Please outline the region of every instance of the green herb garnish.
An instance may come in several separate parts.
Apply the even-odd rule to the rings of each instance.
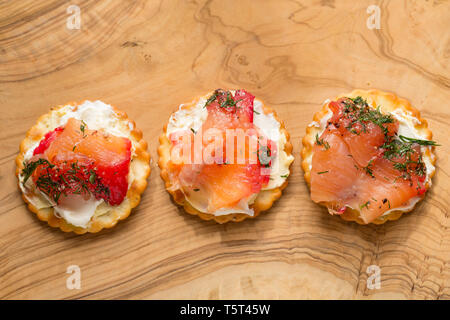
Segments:
[[[366,100],[365,100],[360,96],[355,97],[357,98],[350,99],[355,103],[353,104],[367,106],[367,104]]]
[[[317,133],[316,135],[316,144],[320,146],[324,146],[324,147],[327,151],[330,147],[329,143],[323,139],[319,139],[319,137]]]
[[[243,99],[235,100],[234,101],[231,94],[228,90],[227,92],[226,98],[220,105],[220,107],[223,108],[233,107],[236,106],[237,103]]]
[[[360,210],[364,209],[362,208],[367,208],[367,210],[370,203],[370,201],[367,201],[367,202],[361,205],[360,206]]]
[[[422,146],[441,146],[438,144],[434,141],[428,140],[424,140],[412,138],[406,137],[402,135],[400,135],[399,138],[402,141],[408,143],[414,143],[418,144]]]
[[[383,157],[391,161],[394,168],[400,172],[400,176],[396,178],[394,182],[398,179],[412,180],[411,174],[414,173],[419,176],[424,176],[426,173],[426,167],[423,162],[422,155],[414,145],[427,146],[438,146],[438,144],[434,141],[411,138],[400,135],[398,137],[389,130],[389,124],[393,124],[396,121],[391,114],[383,114],[379,105],[376,109],[371,108],[368,104],[366,100],[359,96],[355,98],[346,98],[342,100],[344,116],[349,121],[345,128],[353,134],[359,135],[363,132],[367,132],[367,124],[372,123],[381,128],[384,134],[385,140],[384,144],[379,148],[383,150]],[[372,161],[367,166],[362,168],[368,175],[375,178],[372,169]],[[316,135],[316,141],[320,146],[321,142]]]
[[[403,173],[399,178],[407,179],[411,179],[410,172],[413,171],[419,176],[424,176],[426,173],[426,167],[423,161],[422,155],[419,153],[417,156],[413,157],[418,151],[413,146],[415,144],[423,146],[439,146],[436,142],[428,140],[424,140],[406,137],[401,134],[398,139],[391,137],[387,137],[387,142],[381,147],[386,150],[383,155],[384,157],[392,162],[394,168]]]
[[[87,125],[84,121],[85,120],[81,120],[80,130],[83,136],[84,139],[86,136],[85,132]]]
[[[368,165],[362,168],[367,174],[373,178],[375,178],[375,175],[374,177],[372,168],[373,164],[373,160],[374,159],[370,160],[368,164],[366,164]]]
[[[217,99],[218,99],[219,104],[220,102],[219,107],[224,108],[232,107],[236,106],[237,103],[243,99],[235,100],[234,100],[232,95],[230,91],[225,91],[221,89],[217,89],[213,92],[215,93],[209,97],[206,102],[204,106],[205,107]],[[224,97],[225,93],[226,95],[224,99]],[[219,101],[224,100],[221,102]]]
[[[390,115],[386,115],[380,112],[380,106],[375,110],[369,107],[366,100],[359,96],[353,99],[349,98],[343,101],[344,105],[344,112],[346,117],[351,121],[346,127],[351,133],[359,135],[361,131],[355,129],[353,126],[358,123],[362,126],[362,132],[367,132],[367,123],[371,122],[375,124],[381,128],[386,135],[388,132],[388,130],[384,124],[393,123],[395,119]]]
[[[205,107],[209,105],[211,103],[216,100],[217,96],[217,91],[216,89],[215,93],[208,98],[204,106]]]
[[[24,184],[38,167],[43,165],[35,182],[37,188],[43,193],[53,200],[57,205],[62,195],[66,196],[70,193],[77,194],[89,193],[91,192],[97,195],[109,196],[110,192],[109,188],[103,184],[97,177],[95,170],[89,169],[88,166],[78,164],[78,162],[74,162],[69,165],[65,160],[61,166],[52,164],[47,160],[42,158],[35,161],[24,163],[24,168],[20,174],[24,177],[23,182]]]
[[[24,161],[24,168],[21,173],[22,176],[24,176],[23,184],[27,183],[26,182],[33,173],[38,166],[46,164],[48,167],[53,168],[54,166],[48,160],[44,159],[41,158],[36,161],[34,161],[26,163]]]

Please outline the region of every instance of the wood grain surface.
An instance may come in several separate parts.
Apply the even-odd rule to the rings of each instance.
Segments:
[[[2,0],[0,6],[0,299],[191,298],[237,299],[244,298],[285,298],[366,299],[383,298],[450,299],[449,135],[450,131],[450,2],[445,0],[389,1],[318,0],[314,1],[239,0],[109,1],[85,0],[62,1]],[[397,221],[378,226],[362,226],[333,217],[311,201],[300,165],[300,145],[307,125],[324,100],[356,88],[377,88],[409,99],[428,121],[436,139],[441,145],[437,150],[437,173],[425,200],[413,211]],[[165,190],[156,163],[157,138],[169,116],[179,105],[218,87],[247,89],[276,110],[290,133],[296,157],[287,189],[272,209],[253,220],[223,225],[202,221],[177,208]],[[143,131],[153,158],[149,185],[139,206],[129,218],[110,230],[79,236],[48,227],[27,210],[17,187],[14,162],[20,142],[39,116],[55,105],[86,99],[99,99],[125,110]],[[67,6],[77,4],[81,10],[81,30],[66,29]],[[81,268],[81,290],[66,289],[67,269],[72,264]],[[368,265],[378,265],[381,269],[381,289],[369,290],[366,285]],[[367,7],[374,4],[381,8],[381,29],[369,29]]]

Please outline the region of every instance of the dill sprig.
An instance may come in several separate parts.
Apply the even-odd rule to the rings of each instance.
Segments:
[[[204,106],[205,107],[212,103],[212,102],[216,100],[217,96],[217,90],[216,90],[213,95],[210,96],[207,100]]]
[[[85,120],[81,120],[80,130],[83,136],[84,139],[86,137],[85,130],[87,126],[87,124],[83,121]]]
[[[204,106],[205,107],[206,107],[217,99],[220,107],[222,108],[235,107],[237,103],[241,101],[243,99],[234,100],[232,95],[230,91],[226,91],[221,89],[216,89],[212,95],[208,98]]]
[[[367,174],[373,178],[375,178],[375,177],[373,173],[372,166],[373,168],[373,159],[371,159],[367,165],[368,166],[362,167],[362,168]]]
[[[370,205],[370,201],[368,201],[365,203],[360,205],[360,210],[362,210],[364,208],[368,209],[369,205]]]
[[[369,107],[366,100],[359,96],[358,97],[351,99],[350,98],[344,101],[344,112],[351,121],[346,128],[351,132],[355,134],[361,134],[353,128],[354,124],[359,123],[362,127],[363,132],[366,132],[367,123],[371,122],[378,126],[383,130],[384,134],[388,134],[388,129],[385,124],[394,123],[394,118],[389,114],[383,114],[379,106],[375,109]]]
[[[67,162],[57,165],[51,163],[45,159],[40,159],[23,164],[24,168],[21,173],[24,178],[23,182],[24,184],[39,166],[43,166],[35,182],[37,188],[58,204],[62,195],[66,196],[69,194],[85,194],[92,193],[101,197],[105,197],[105,201],[110,195],[110,191],[108,187],[104,185],[95,172],[95,168],[93,169],[88,165],[80,165],[78,161],[68,164]]]
[[[413,143],[418,144],[422,146],[441,146],[435,142],[436,141],[417,139],[415,138],[406,137],[402,135],[400,135],[399,138],[402,141],[408,143],[415,144]]]
[[[59,200],[62,193],[64,193],[64,187],[63,187],[56,181],[52,179],[52,177],[51,173],[48,167],[46,171],[46,172],[38,177],[37,181],[36,182],[36,186],[45,194],[53,199],[56,204]]]
[[[385,141],[385,143],[380,147],[385,150],[384,153],[384,157],[388,159],[391,159],[395,157],[404,157],[412,154],[416,151],[412,148],[412,143],[406,143],[401,141],[401,140],[393,138],[390,138]]]
[[[25,184],[29,178],[31,176],[38,166],[46,164],[47,165],[51,168],[53,168],[54,164],[53,166],[48,160],[42,158],[35,161],[28,162],[24,162],[24,167],[22,170],[21,175],[24,176],[23,184]]]
[[[328,142],[322,138],[323,139],[319,139],[319,137],[317,133],[316,136],[316,144],[320,146],[323,146],[327,151],[330,147],[330,146]]]
[[[344,115],[350,122],[345,128],[354,134],[359,134],[366,131],[368,123],[373,123],[382,129],[385,137],[385,143],[379,148],[383,149],[383,157],[389,160],[393,163],[393,167],[401,173],[399,177],[395,178],[411,179],[411,174],[414,173],[422,178],[426,172],[426,167],[423,161],[422,154],[418,151],[416,146],[440,146],[435,141],[412,138],[401,135],[397,136],[389,133],[388,124],[396,122],[391,114],[383,114],[379,105],[376,109],[371,108],[368,104],[366,100],[359,96],[355,98],[345,98],[343,101],[344,107],[343,109]],[[374,177],[371,166],[372,164],[370,161],[367,166],[362,168],[370,176]],[[360,124],[363,130],[357,130],[354,124]],[[319,139],[316,136],[316,141]]]
[[[227,91],[226,94],[226,98],[220,105],[221,108],[225,108],[232,107],[236,106],[237,103],[243,99],[235,100],[233,99],[231,94],[230,91]]]
[[[383,156],[392,162],[394,168],[402,173],[400,177],[406,180],[411,179],[411,173],[413,172],[420,177],[423,177],[426,173],[426,166],[423,160],[422,154],[414,147],[415,145],[426,146],[440,146],[434,141],[411,138],[400,135],[397,140],[394,136],[389,138],[381,148],[385,149]]]

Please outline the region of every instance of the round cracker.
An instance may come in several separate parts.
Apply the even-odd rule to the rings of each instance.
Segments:
[[[216,216],[212,214],[202,212],[193,207],[187,200],[181,189],[175,187],[174,183],[170,179],[168,169],[168,164],[170,160],[170,154],[172,145],[166,134],[167,128],[167,123],[163,128],[163,132],[159,138],[160,144],[158,148],[158,153],[159,157],[158,164],[161,170],[160,174],[165,183],[166,190],[170,193],[174,201],[179,205],[183,207],[186,212],[199,217],[203,220],[213,220],[220,224],[226,223],[231,221],[236,222],[240,222],[248,218],[256,218],[261,212],[270,209],[274,202],[281,197],[283,189],[288,185],[287,177],[281,186],[268,190],[261,190],[258,194],[253,204],[248,206],[254,210],[254,215],[252,216],[246,214],[240,213],[231,214]],[[292,154],[292,145],[290,142],[290,136],[285,127],[283,121],[279,118],[274,110],[266,105],[259,99],[262,104],[262,109],[265,115],[272,113],[274,117],[280,124],[280,132],[286,136],[286,141],[284,150],[288,156]],[[190,103],[181,106],[181,108],[188,108],[194,106],[198,100],[197,98]],[[204,96],[209,96],[213,93],[211,93]]]
[[[376,89],[369,90],[355,89],[351,93],[345,94],[341,94],[331,101],[335,101],[343,97],[355,98],[359,96],[366,100],[368,104],[375,108],[381,105],[383,111],[391,112],[398,109],[411,113],[411,116],[418,120],[414,126],[417,131],[428,140],[432,140],[432,133],[428,128],[427,121],[420,116],[420,112],[415,108],[405,99],[397,97],[395,94],[381,91]],[[306,133],[302,141],[303,147],[301,153],[304,176],[309,188],[311,180],[311,174],[310,165],[312,160],[315,138],[321,129],[314,126],[307,126]],[[382,224],[390,220],[397,220],[405,213],[412,211],[415,206],[411,208],[391,211],[388,215],[382,215],[370,223],[377,224]],[[360,218],[360,211],[356,209],[347,208],[345,212],[339,216],[346,221],[353,221],[359,224],[367,224]],[[313,120],[318,123],[326,116],[329,110],[329,101],[323,105],[321,110],[314,115]],[[426,152],[430,153],[430,160],[434,166],[436,158],[434,152],[435,147],[431,147],[431,152],[427,147]],[[325,202],[318,203],[331,210],[331,203]],[[426,190],[430,189],[431,183],[427,182],[425,186]],[[430,180],[434,176],[435,170],[429,174]],[[420,200],[424,199],[426,192],[421,196]]]
[[[136,207],[139,203],[143,192],[147,186],[147,179],[150,173],[150,156],[147,151],[148,146],[140,130],[136,128],[135,122],[129,119],[126,113],[112,106],[111,106],[119,121],[123,122],[132,129],[129,137],[135,147],[135,154],[131,157],[130,170],[136,174],[128,190],[125,198],[121,204],[117,206],[106,206],[107,210],[104,214],[97,216],[94,215],[86,228],[75,226],[70,224],[62,218],[56,216],[53,207],[39,209],[34,205],[22,191],[22,199],[27,203],[29,210],[36,214],[39,219],[46,222],[52,227],[59,228],[65,232],[73,232],[77,234],[83,234],[87,232],[94,233],[98,232],[104,228],[110,228],[116,225],[118,221],[126,219],[129,215],[132,209]],[[50,124],[51,115],[60,109],[67,106],[74,106],[76,111],[77,106],[82,104],[72,102],[67,104],[54,107],[47,113],[43,115],[38,119],[36,124],[28,130],[25,139],[21,142],[19,154],[16,158],[16,174],[20,189],[20,173],[24,167],[23,162],[24,156],[28,150],[44,137],[45,134],[51,130]],[[29,197],[34,195],[31,191]]]

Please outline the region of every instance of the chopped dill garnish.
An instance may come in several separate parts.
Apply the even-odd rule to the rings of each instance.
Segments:
[[[367,102],[360,96],[356,96],[358,97],[351,99],[354,103],[354,104],[358,105],[362,105],[367,106]]]
[[[228,90],[227,92],[226,98],[220,105],[220,107],[223,108],[233,107],[236,106],[237,103],[243,99],[235,100],[234,101],[231,94]]]
[[[420,177],[423,177],[426,173],[426,167],[423,161],[422,154],[413,145],[430,146],[439,146],[436,142],[432,141],[411,138],[400,135],[398,139],[391,137],[387,137],[387,142],[381,147],[385,150],[383,156],[392,162],[394,168],[403,174],[399,177],[407,180],[411,178],[411,172],[413,172]]]
[[[394,181],[398,179],[412,180],[412,173],[422,178],[426,173],[426,167],[423,161],[422,155],[417,146],[440,146],[435,141],[425,140],[406,137],[402,135],[398,136],[390,131],[389,124],[394,124],[397,120],[390,114],[382,114],[380,105],[375,109],[369,106],[366,100],[359,96],[355,98],[345,98],[341,101],[343,104],[343,116],[346,120],[345,128],[353,134],[359,135],[366,132],[368,124],[372,123],[381,128],[384,135],[384,143],[380,148],[382,151],[382,157],[392,162],[393,168],[399,171],[400,175]],[[369,175],[375,178],[373,174],[372,161],[367,166],[362,168]],[[316,135],[316,141],[320,142]]]
[[[21,173],[24,178],[23,183],[25,183],[33,173],[37,167],[42,166],[39,172],[39,175],[35,181],[35,186],[57,204],[62,195],[66,196],[69,194],[86,194],[91,193],[101,197],[109,197],[110,191],[108,187],[104,185],[100,179],[98,179],[95,169],[90,169],[89,166],[81,165],[76,161],[69,164],[65,160],[62,164],[56,165],[51,163],[47,160],[42,158],[35,161],[24,163],[24,168]]]
[[[217,91],[216,89],[215,93],[208,98],[204,106],[205,107],[209,105],[211,103],[216,100],[217,96]]]
[[[219,107],[224,108],[232,107],[236,106],[237,103],[243,99],[235,100],[234,100],[232,95],[230,91],[225,91],[221,89],[216,89],[212,95],[208,98],[204,106],[205,107],[206,107],[213,102],[217,100],[219,104]]]
[[[362,210],[364,208],[368,209],[368,207],[370,203],[370,201],[367,201],[367,202],[361,205],[360,206],[360,210]]]
[[[330,172],[328,170],[326,171],[319,172],[316,174],[322,174]]]
[[[400,135],[399,138],[402,141],[408,143],[414,143],[418,144],[422,146],[441,146],[434,141],[418,139],[406,137],[402,135]]]
[[[319,139],[319,137],[317,133],[316,136],[316,144],[320,146],[324,146],[324,147],[327,151],[330,147],[329,143],[322,138],[323,139]]]
[[[26,163],[24,161],[24,168],[21,173],[22,176],[24,176],[23,184],[25,184],[29,178],[33,173],[38,166],[46,164],[48,167],[53,168],[54,166],[47,160],[42,158],[35,161],[30,162]]]
[[[394,168],[399,171],[406,171],[407,169],[407,163],[395,162],[393,165]]]
[[[375,178],[375,176],[374,176],[372,168],[373,164],[373,159],[371,159],[367,165],[368,166],[366,166],[362,168],[367,174],[373,178]]]
[[[346,127],[351,133],[359,135],[361,131],[365,133],[367,130],[367,123],[371,122],[380,127],[386,135],[389,132],[385,124],[394,123],[394,118],[390,114],[386,115],[380,112],[380,107],[374,109],[370,108],[366,101],[361,97],[359,96],[353,99],[348,98],[344,101],[344,113],[346,117],[351,121]],[[358,123],[362,126],[362,130],[358,130],[353,126]]]
[[[286,175],[280,175],[281,178],[286,178],[290,175],[288,174],[284,174]]]
[[[380,147],[385,150],[383,156],[387,159],[391,159],[397,157],[402,157],[407,156],[414,153],[416,151],[412,148],[412,144],[403,142],[401,140],[387,137],[387,138],[385,143]]]
[[[85,136],[85,131],[87,124],[83,121],[85,120],[81,120],[80,130],[83,135],[83,139],[86,135]]]

